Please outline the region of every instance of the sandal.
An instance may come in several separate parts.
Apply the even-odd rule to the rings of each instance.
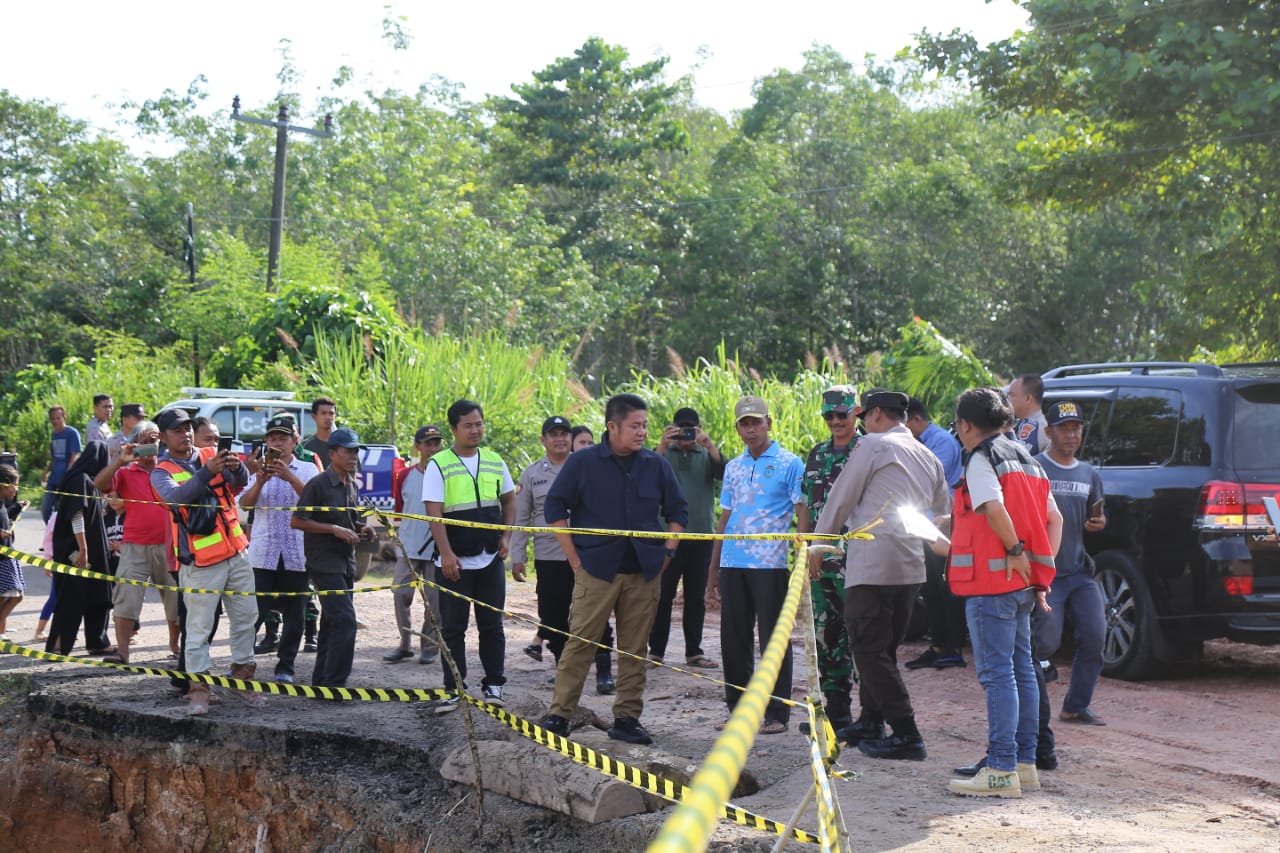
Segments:
[[[786,732],[788,728],[788,724],[780,721],[766,719],[762,724],[758,730],[759,734],[764,735],[780,734]]]
[[[717,669],[719,664],[704,655],[696,655],[686,659],[687,666],[706,669]]]
[[[538,662],[542,662],[543,658],[543,647],[541,643],[527,645],[523,650],[528,657]]]
[[[87,654],[90,656],[105,656],[118,654],[118,649],[114,646],[108,646],[108,647],[97,649],[90,649]]]
[[[118,654],[109,654],[102,658],[104,663],[127,664],[129,663],[128,659]]]
[[[645,663],[645,669],[653,669],[662,665],[663,659],[659,657],[650,656]]]

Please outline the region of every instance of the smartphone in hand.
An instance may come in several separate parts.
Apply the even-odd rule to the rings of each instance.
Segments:
[[[229,436],[219,436],[217,448],[219,453],[223,453],[232,450],[234,438]]]

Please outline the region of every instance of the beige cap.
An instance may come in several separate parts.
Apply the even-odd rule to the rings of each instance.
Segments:
[[[756,396],[747,395],[741,398],[737,403],[734,410],[735,418],[735,423],[747,417],[765,418],[769,416],[768,404],[762,399]]]

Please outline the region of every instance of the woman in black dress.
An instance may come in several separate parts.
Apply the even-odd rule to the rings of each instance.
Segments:
[[[60,491],[66,493],[59,498],[53,534],[53,559],[57,562],[105,574],[110,573],[109,553],[102,498],[93,484],[94,477],[108,465],[108,450],[104,443],[95,441],[89,443],[61,481]],[[84,621],[87,646],[90,654],[102,655],[115,653],[105,638],[111,608],[112,588],[110,581],[86,578],[56,571],[52,577],[57,598],[45,651],[69,655],[75,645],[80,625]]]

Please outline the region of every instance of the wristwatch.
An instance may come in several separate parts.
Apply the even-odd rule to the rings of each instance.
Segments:
[[[1012,548],[1007,548],[1006,552],[1008,556],[1020,556],[1024,554],[1025,548],[1025,544],[1023,540],[1019,540]]]

